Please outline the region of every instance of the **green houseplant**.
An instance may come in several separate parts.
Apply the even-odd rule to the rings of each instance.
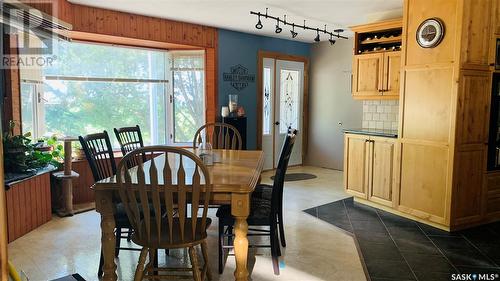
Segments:
[[[6,172],[21,173],[31,170],[46,167],[49,163],[59,169],[62,168],[62,162],[64,155],[63,147],[60,142],[57,141],[57,137],[53,136],[49,138],[40,139],[36,144],[32,144],[31,133],[16,135],[14,133],[15,122],[11,121],[9,123],[9,130],[4,133],[3,141],[4,149],[4,165]]]

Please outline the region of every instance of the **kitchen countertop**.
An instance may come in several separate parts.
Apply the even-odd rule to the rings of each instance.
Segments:
[[[397,130],[388,130],[380,129],[360,128],[356,128],[352,129],[344,129],[344,133],[358,134],[365,135],[379,136],[384,137],[397,138],[398,134],[397,135]]]

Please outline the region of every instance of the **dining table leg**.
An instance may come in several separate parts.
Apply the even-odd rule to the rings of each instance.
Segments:
[[[115,227],[114,213],[112,201],[113,195],[113,191],[96,190],[95,195],[96,211],[100,213],[101,217],[101,248],[103,252],[104,261],[103,270],[103,274],[102,281],[116,281],[117,279],[116,269],[117,267],[114,260],[115,254],[115,235],[114,231]]]
[[[247,281],[249,274],[247,266],[248,252],[248,241],[247,237],[248,229],[247,219],[249,215],[250,209],[250,194],[245,194],[233,193],[231,199],[231,213],[235,219],[234,231],[235,231],[234,249],[236,262],[236,268],[234,274],[235,280],[240,281]]]

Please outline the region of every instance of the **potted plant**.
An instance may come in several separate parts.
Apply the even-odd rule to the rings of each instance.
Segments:
[[[5,132],[3,140],[4,152],[4,166],[6,172],[21,173],[45,167],[50,164],[61,170],[62,166],[62,161],[64,156],[63,147],[57,140],[56,136],[40,140],[36,144],[32,144],[30,137],[32,133],[28,133],[21,135],[15,135],[14,132],[15,123],[12,121],[9,122],[9,130]]]
[[[3,140],[4,154],[4,166],[6,172],[26,172],[29,168],[27,164],[27,157],[29,153],[32,148],[30,138],[31,134],[27,133],[23,135],[15,135],[14,132],[15,123],[12,121],[10,121],[8,130],[4,134]]]

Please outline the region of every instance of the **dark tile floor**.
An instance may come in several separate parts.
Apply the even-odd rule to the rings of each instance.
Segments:
[[[350,233],[355,237],[371,281],[419,280],[426,281],[452,280],[452,274],[493,274],[493,279],[487,280],[500,280],[500,223],[495,223],[459,232],[450,233],[388,213],[384,211],[354,202],[352,197],[306,210],[304,212],[334,225]]]

